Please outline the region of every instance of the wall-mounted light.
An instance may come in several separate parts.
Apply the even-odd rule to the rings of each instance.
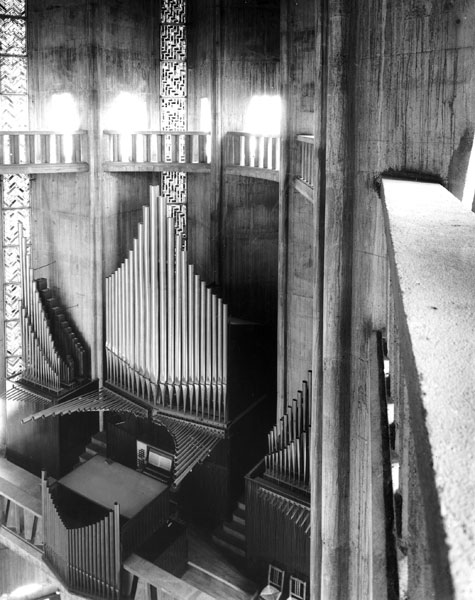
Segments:
[[[119,142],[119,152],[121,157],[121,161],[127,161],[131,160],[132,148],[132,140],[131,133],[146,129],[147,123],[147,112],[145,100],[129,92],[120,92],[114,99],[107,110],[104,121],[105,129],[115,131],[121,134]]]
[[[280,134],[281,112],[281,97],[277,95],[256,95],[251,98],[245,114],[244,123],[244,132],[260,135],[266,135],[271,136]]]
[[[80,119],[77,104],[71,93],[57,93],[52,95],[46,109],[46,120],[47,128],[55,132],[62,134],[62,151],[65,162],[72,162],[73,152],[73,139],[72,134],[79,129]],[[55,157],[58,162],[60,157]],[[59,152],[58,147],[55,152]]]
[[[107,111],[105,117],[105,128],[124,133],[129,133],[140,130],[144,130],[147,125],[147,113],[145,101],[141,98],[129,92],[121,92],[114,98]]]
[[[52,130],[59,133],[72,133],[78,130],[79,126],[79,114],[77,104],[71,93],[57,93],[52,95],[48,104],[46,116],[47,127]]]
[[[212,122],[212,117],[210,100],[206,97],[202,97],[200,104],[200,131],[205,132],[211,132]],[[205,148],[206,160],[208,162],[210,161],[211,153],[211,135],[208,135],[206,139],[206,144]]]

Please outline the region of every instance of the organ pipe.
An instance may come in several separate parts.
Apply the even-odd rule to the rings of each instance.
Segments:
[[[138,234],[127,257],[120,266],[106,281],[106,365],[108,382],[141,399],[150,402],[158,408],[216,422],[225,422],[227,418],[226,390],[227,386],[227,307],[195,272],[193,265],[189,265],[181,234],[175,232],[174,219],[167,216],[167,206],[164,198],[159,197],[157,188],[151,187],[150,206],[143,208],[143,220],[138,229]]]
[[[23,379],[54,392],[59,392],[66,386],[70,386],[79,378],[84,377],[85,361],[85,351],[75,333],[70,326],[47,286],[45,278],[35,280],[30,255],[27,250],[27,243],[20,223],[19,228],[20,252],[21,286],[20,315],[22,343]]]
[[[311,372],[308,371],[308,380],[302,382],[302,390],[298,391],[297,398],[292,399],[284,409],[284,413],[278,422],[268,434],[268,452],[264,459],[265,476],[302,489],[309,490],[309,458],[310,424]]]

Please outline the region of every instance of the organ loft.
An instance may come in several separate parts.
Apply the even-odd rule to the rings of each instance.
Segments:
[[[0,599],[225,600],[470,600],[475,597],[475,335],[475,243],[474,60],[475,8],[463,0],[339,0],[161,0],[154,2],[123,0],[4,0],[0,2],[0,278]]]

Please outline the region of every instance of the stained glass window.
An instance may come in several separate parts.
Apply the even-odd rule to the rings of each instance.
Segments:
[[[162,131],[186,131],[187,123],[187,72],[186,57],[187,53],[186,34],[186,0],[163,0],[161,6],[160,51],[160,127]],[[187,196],[187,180],[186,173],[169,171],[162,174],[162,194],[167,199],[169,215],[173,215],[175,220],[175,229],[186,238],[187,208],[186,204]],[[165,161],[172,161],[171,138],[165,141]],[[179,141],[178,162],[185,162],[184,140]]]
[[[29,179],[27,175],[19,174],[3,175],[1,182],[2,252],[2,273],[4,297],[5,357],[7,378],[20,373],[22,367],[21,360],[21,336],[19,316],[20,290],[19,282],[20,272],[18,229],[19,222],[23,225],[24,232],[28,239],[30,235],[30,204]],[[19,130],[28,128],[28,114],[25,0],[0,0],[0,130]]]

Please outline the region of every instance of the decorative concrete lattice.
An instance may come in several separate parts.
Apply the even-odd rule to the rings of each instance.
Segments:
[[[161,23],[185,23],[186,19],[186,0],[163,0],[161,4]]]
[[[19,374],[22,368],[21,353],[21,336],[19,316],[20,288],[19,284],[20,270],[18,228],[20,222],[23,226],[24,234],[29,240],[30,234],[30,200],[29,179],[27,175],[17,174],[10,174],[2,176],[1,187],[2,231],[3,248],[2,275],[4,294],[5,356],[7,378]],[[25,0],[0,0],[0,130],[12,130],[27,129],[28,123],[27,74]]]
[[[186,61],[186,27],[182,25],[161,24],[160,52],[160,61]]]
[[[24,57],[0,57],[0,92],[3,94],[27,94],[26,61]]]
[[[0,130],[17,129],[28,129],[28,100],[27,95],[20,95],[6,94],[4,95],[0,93]]]
[[[186,204],[175,203],[167,204],[167,216],[173,217],[175,226],[175,231],[183,236],[182,238],[184,242],[185,241],[187,222],[187,208]],[[183,245],[186,246],[185,242]]]
[[[20,288],[18,284],[20,277],[20,263],[18,229],[19,224],[22,224],[25,236],[29,239],[30,235],[30,209],[29,180],[28,176],[17,174],[13,175],[4,175],[2,188],[3,256],[4,306],[5,330],[5,353],[7,378],[18,374],[21,370],[21,334],[19,316]]]
[[[180,172],[169,172],[167,179],[162,182],[161,195],[166,198],[167,204],[184,203],[186,202],[187,190],[187,182],[186,173]]]
[[[30,207],[29,190],[29,179],[23,175],[19,174],[13,174],[9,175],[5,175],[2,183],[3,187],[2,206],[3,209],[24,209]]]
[[[0,0],[0,14],[15,16],[25,16],[26,4],[25,0]]]
[[[6,281],[15,282],[20,282],[20,277],[21,271],[20,266],[19,247],[4,247],[3,253],[4,265],[4,277]]]
[[[19,283],[15,284],[5,284],[4,287],[5,309],[5,313],[4,318],[7,320],[15,319],[19,319],[19,305],[21,297],[21,289]]]
[[[186,98],[161,98],[160,104],[161,114],[161,127],[162,131],[186,131]]]
[[[187,72],[186,57],[187,53],[186,36],[186,0],[163,0],[161,7],[160,48],[160,127],[162,131],[185,131],[187,126],[187,105],[186,101],[187,87]],[[176,172],[163,172],[162,177],[162,194],[167,199],[169,214],[174,216],[176,230],[186,239],[187,217],[187,206],[186,173]],[[172,160],[171,138],[165,138],[165,162]],[[181,163],[185,161],[184,138],[179,140],[179,148],[177,160]]]
[[[2,34],[0,38],[0,53],[10,55],[26,55],[26,24],[24,19],[4,17],[0,17],[0,29]]]
[[[161,62],[160,91],[161,98],[168,97],[174,98],[186,96],[186,64],[182,62]]]
[[[18,227],[21,222],[25,235],[28,239],[30,236],[30,209],[15,209],[11,210],[3,210],[3,247],[13,246],[17,247],[19,245],[18,232]]]

